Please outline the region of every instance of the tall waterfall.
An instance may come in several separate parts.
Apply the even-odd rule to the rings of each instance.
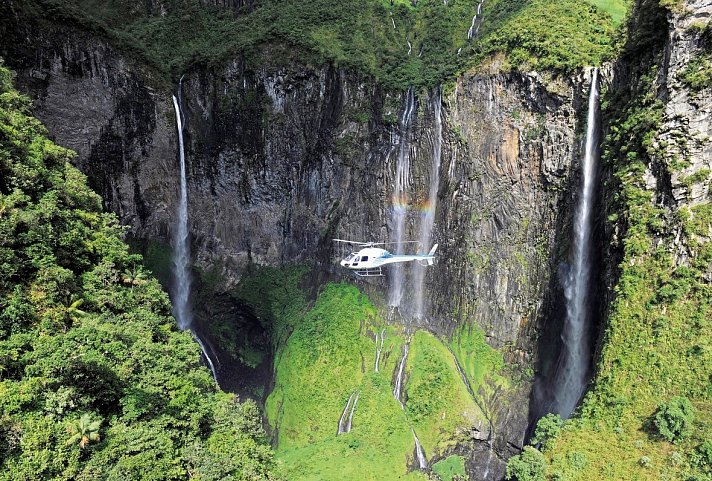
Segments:
[[[180,194],[177,212],[177,224],[174,235],[174,297],[173,301],[174,313],[180,329],[190,329],[192,322],[192,315],[189,304],[190,284],[191,284],[189,263],[190,259],[190,251],[188,235],[188,201],[184,147],[182,114],[179,101],[174,94],[173,101],[176,116],[179,144],[180,168]]]
[[[567,314],[562,333],[563,346],[562,355],[559,361],[554,397],[555,409],[563,418],[568,418],[575,408],[585,389],[587,383],[590,358],[589,321],[589,301],[591,262],[592,212],[594,205],[598,147],[598,119],[599,101],[598,68],[593,72],[589,97],[585,154],[582,169],[582,179],[578,205],[575,214],[573,238],[573,264],[565,279],[564,286]]]
[[[393,205],[392,216],[393,234],[392,241],[396,242],[395,249],[396,254],[403,253],[404,232],[408,206],[408,188],[410,176],[410,151],[409,132],[415,105],[414,90],[411,86],[407,92],[406,105],[400,120],[400,142],[396,168],[395,186],[392,198]],[[393,307],[399,307],[403,296],[404,288],[404,269],[402,263],[394,263],[392,270],[390,296],[389,304]]]
[[[424,207],[419,238],[423,254],[431,249],[432,233],[434,224],[439,184],[439,173],[442,156],[442,146],[443,136],[441,102],[441,92],[439,86],[434,93],[433,108],[435,124],[433,144],[433,151],[430,176],[429,194],[427,203]],[[420,265],[414,265],[414,302],[416,318],[422,318],[424,313],[424,281],[427,267]]]
[[[192,328],[192,313],[190,309],[189,301],[191,280],[190,275],[190,248],[188,234],[188,200],[185,156],[183,134],[183,118],[179,99],[173,94],[173,103],[176,116],[176,124],[178,133],[180,166],[180,194],[177,212],[177,223],[173,239],[174,249],[173,269],[174,273],[173,309],[179,328],[183,330]],[[194,337],[199,345],[214,378],[217,382],[217,371],[205,345],[196,332],[193,332]],[[179,97],[181,94],[181,83],[179,83]]]

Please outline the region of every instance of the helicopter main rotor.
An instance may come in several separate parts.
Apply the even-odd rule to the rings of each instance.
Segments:
[[[332,239],[333,241],[338,242],[355,245],[363,247],[370,247],[382,245],[395,245],[406,244],[410,243],[421,244],[421,241],[412,241],[390,242],[367,242],[353,241],[341,239]]]

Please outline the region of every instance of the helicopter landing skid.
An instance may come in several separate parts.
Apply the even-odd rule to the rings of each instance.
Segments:
[[[354,274],[359,277],[380,277],[385,276],[383,275],[381,267],[378,267],[378,268],[359,270],[354,271]]]

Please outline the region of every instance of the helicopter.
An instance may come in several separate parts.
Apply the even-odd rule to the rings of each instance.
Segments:
[[[383,276],[382,266],[401,262],[418,261],[421,265],[425,265],[429,266],[433,265],[438,244],[435,244],[427,254],[401,255],[395,255],[384,249],[375,247],[390,244],[420,243],[416,241],[395,242],[389,243],[359,242],[340,239],[333,239],[333,241],[349,244],[361,247],[363,248],[357,252],[353,252],[340,262],[341,266],[353,271],[356,276],[363,277],[376,277]]]

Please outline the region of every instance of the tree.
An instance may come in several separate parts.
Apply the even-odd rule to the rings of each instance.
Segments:
[[[545,471],[546,469],[546,461],[542,453],[534,447],[529,446],[525,446],[522,453],[509,459],[506,469],[505,480],[528,481],[546,481]]]
[[[540,445],[545,448],[549,442],[554,440],[561,430],[564,424],[564,422],[558,414],[550,413],[538,420],[534,434],[531,440],[531,444],[536,445]]]
[[[687,435],[695,417],[694,408],[690,401],[685,397],[676,396],[671,398],[667,403],[660,404],[654,418],[653,422],[657,429],[659,434],[665,439],[671,442],[675,442],[681,440]]]
[[[78,321],[82,317],[87,313],[79,308],[85,302],[81,299],[76,299],[74,300],[70,300],[67,305],[63,306],[64,314],[64,319],[65,327],[70,327],[73,323]]]
[[[98,442],[100,439],[99,430],[101,421],[92,421],[89,414],[85,413],[79,419],[74,421],[67,426],[67,432],[73,435],[67,440],[66,444],[69,445],[78,444],[81,449],[83,449],[91,442]]]

